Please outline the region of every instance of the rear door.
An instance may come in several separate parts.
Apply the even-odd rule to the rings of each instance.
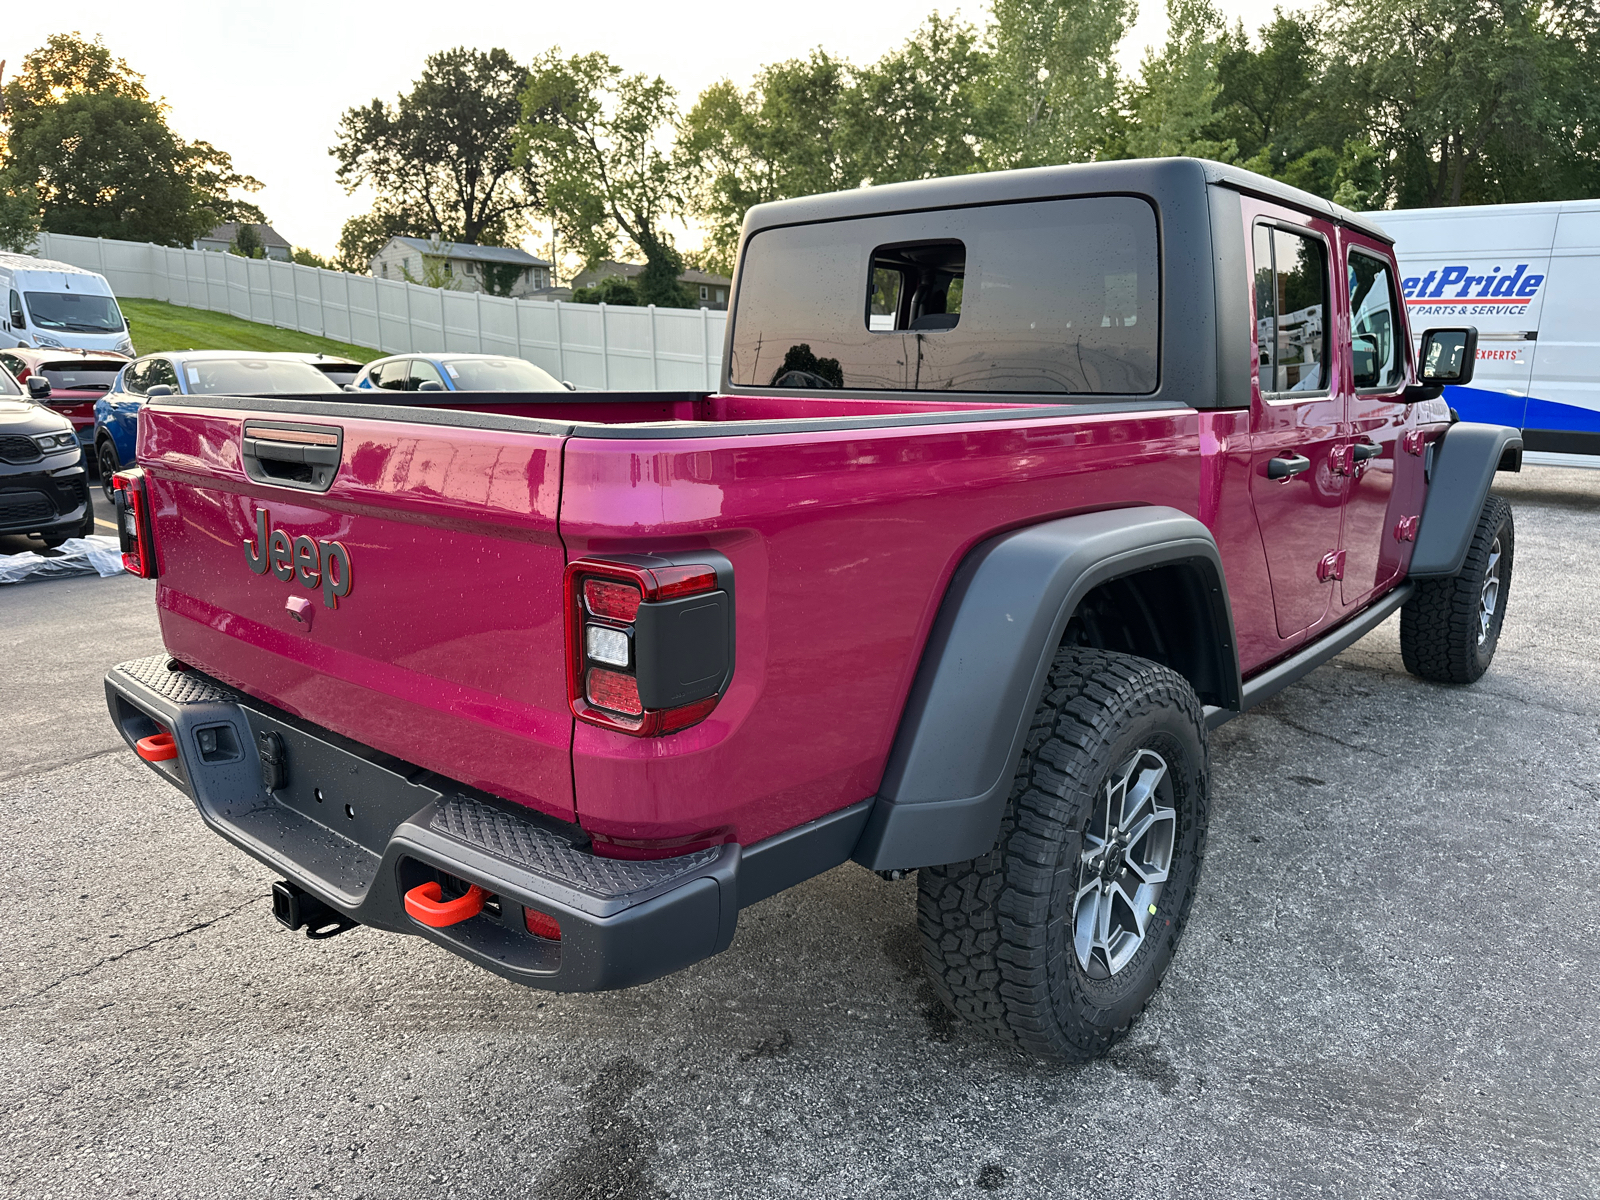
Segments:
[[[173,655],[308,721],[454,779],[571,819],[571,717],[566,694],[561,588],[565,557],[556,527],[562,435],[465,427],[359,417],[295,416],[203,405],[187,397],[145,406],[140,445],[149,475],[161,568],[158,602],[165,644]]]
[[[1600,202],[1562,208],[1549,261],[1549,276],[1524,425],[1526,447],[1529,451],[1600,455],[1600,290],[1596,290],[1600,270]],[[1483,371],[1483,350],[1480,343],[1478,368]]]
[[[1336,242],[1331,224],[1246,197],[1244,203],[1250,229],[1256,332],[1256,366],[1252,400],[1252,495],[1265,546],[1279,637],[1296,641],[1328,616],[1340,542],[1341,507],[1346,496],[1346,480],[1336,456],[1344,419],[1344,404],[1331,376],[1337,367],[1330,357],[1333,313],[1330,270]]]

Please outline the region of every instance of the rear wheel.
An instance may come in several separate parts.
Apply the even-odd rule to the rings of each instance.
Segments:
[[[1207,815],[1207,744],[1201,706],[1185,679],[1165,667],[1133,656],[1071,646],[1058,652],[1026,745],[995,849],[976,860],[919,871],[919,924],[927,969],[944,1003],[987,1033],[1055,1061],[1083,1061],[1105,1053],[1145,1008],[1173,957],[1199,879]]]
[[[1419,581],[1416,592],[1402,610],[1400,637],[1403,662],[1408,672],[1434,682],[1470,684],[1482,676],[1492,661],[1503,624],[1510,588],[1514,558],[1514,526],[1511,505],[1493,494],[1486,499],[1460,572],[1450,579]]]

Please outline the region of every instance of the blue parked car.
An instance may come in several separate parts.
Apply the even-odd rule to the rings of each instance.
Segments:
[[[361,368],[351,360],[295,353],[188,350],[148,354],[124,366],[109,390],[95,402],[94,451],[104,491],[111,498],[111,477],[118,469],[135,461],[137,414],[148,396],[206,394],[257,395],[329,393],[341,391],[340,384]]]
[[[577,390],[569,383],[565,383],[524,359],[500,355],[468,353],[417,354],[413,353],[382,358],[366,364],[353,385],[356,390],[429,391],[486,391],[539,392]]]

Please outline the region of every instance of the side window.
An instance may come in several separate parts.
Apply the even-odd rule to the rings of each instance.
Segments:
[[[126,370],[126,391],[138,395],[144,395],[150,383],[149,373],[155,359],[135,363]]]
[[[146,391],[150,387],[161,385],[169,386],[176,392],[182,392],[176,371],[172,363],[163,359],[153,359],[148,364],[148,368],[144,382]]]
[[[373,381],[376,387],[385,390],[406,390],[408,386],[410,359],[400,359],[386,364],[377,372]]]
[[[439,373],[431,363],[425,360],[411,360],[407,390],[418,391],[423,383],[436,383],[443,387],[443,381]]]
[[[1257,335],[1260,348],[1260,386],[1263,394],[1304,393],[1323,391],[1330,385],[1327,378],[1329,293],[1325,245],[1318,239],[1278,227],[1258,225],[1254,231]]]
[[[19,376],[23,369],[23,365],[22,361],[14,356],[0,354],[0,367],[2,367],[14,376]]]
[[[1391,271],[1386,261],[1354,249],[1350,254],[1349,273],[1352,336],[1351,355],[1354,386],[1358,389],[1394,390],[1404,382],[1404,349],[1397,337],[1399,304]]]

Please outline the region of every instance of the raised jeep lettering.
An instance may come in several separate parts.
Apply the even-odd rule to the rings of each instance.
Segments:
[[[352,580],[349,553],[339,541],[318,541],[306,534],[293,537],[280,528],[269,531],[270,517],[266,507],[257,510],[255,538],[242,542],[248,568],[255,574],[264,575],[269,571],[285,583],[297,577],[302,586],[313,591],[321,589],[325,607],[337,609],[339,599],[351,594]]]

